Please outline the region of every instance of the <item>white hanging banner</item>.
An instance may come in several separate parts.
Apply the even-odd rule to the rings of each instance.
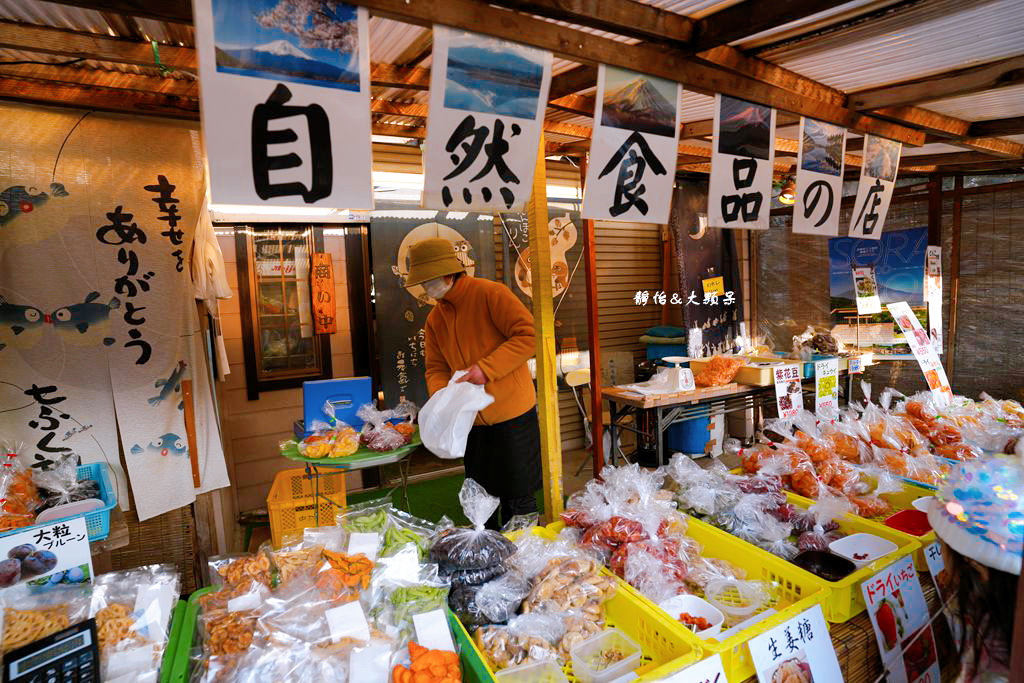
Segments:
[[[942,287],[941,246],[930,245],[926,249],[926,267],[924,283],[924,293],[928,308],[928,315],[929,335],[936,353],[941,355],[943,345],[942,326]]]
[[[932,395],[940,406],[948,405],[952,398],[952,393],[947,376],[930,339],[912,310],[905,301],[886,305],[888,310],[903,333],[907,342],[919,364]]]
[[[199,55],[202,121],[209,164],[212,202],[226,204],[372,209],[371,142],[368,10],[340,2],[300,3],[283,0],[195,0],[196,47]]]
[[[871,135],[864,135],[864,149],[860,179],[848,236],[876,240],[880,238],[895,185],[895,181],[901,154],[901,143]]]
[[[796,183],[797,200],[794,209],[792,231],[799,233],[838,237],[844,167],[846,132],[844,128],[812,119],[801,117]]]
[[[425,175],[423,201],[424,208],[478,211],[522,211],[530,195],[551,76],[552,54],[548,52],[491,37],[434,25],[428,127],[424,156]]]
[[[768,230],[774,156],[774,140],[776,121],[776,111],[769,107],[716,93],[716,102],[712,144],[713,148],[708,205],[708,224],[712,227]]]
[[[856,267],[851,270],[854,283],[855,295],[858,315],[868,315],[881,313],[881,306],[876,275],[874,267]]]
[[[682,89],[679,84],[663,79],[602,64],[599,68],[593,132],[581,216],[586,219],[652,222],[662,224],[668,223],[677,154],[680,120],[679,105]]]

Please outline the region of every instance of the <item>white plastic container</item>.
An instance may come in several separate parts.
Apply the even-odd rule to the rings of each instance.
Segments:
[[[640,646],[620,631],[616,629],[608,629],[597,634],[573,647],[570,653],[573,664],[573,676],[581,683],[609,683],[623,677],[632,672],[640,665],[642,653]],[[589,662],[600,653],[611,648],[617,648],[625,655],[622,659],[602,669],[596,669]]]
[[[711,623],[710,627],[701,631],[695,631],[695,635],[703,639],[714,637],[721,632],[725,617],[723,612],[700,597],[692,595],[682,594],[664,601],[659,606],[674,620],[678,620],[681,613],[687,613],[696,617],[702,617]],[[684,623],[683,627],[689,628]]]
[[[569,683],[564,673],[554,660],[545,660],[508,668],[500,671],[495,674],[496,679],[502,683]]]
[[[898,546],[890,541],[872,534],[861,532],[844,537],[830,543],[828,548],[834,553],[852,561],[859,569],[884,556],[898,550]]]
[[[927,514],[934,496],[924,496],[914,500],[911,505],[916,509]]]

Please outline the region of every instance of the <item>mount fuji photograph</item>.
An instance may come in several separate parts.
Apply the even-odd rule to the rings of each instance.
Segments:
[[[449,44],[444,95],[444,105],[449,108],[532,119],[537,117],[538,101],[544,70],[542,53],[538,50],[496,39],[469,33],[459,33],[452,31]]]
[[[605,65],[605,79],[601,121],[602,125],[638,131],[661,136],[674,137],[675,131],[677,96],[677,85],[667,80]]]
[[[216,64],[219,72],[355,91],[360,89],[357,10],[355,6],[336,2],[320,2],[316,11],[310,9],[317,4],[293,0],[214,0],[214,23]]]

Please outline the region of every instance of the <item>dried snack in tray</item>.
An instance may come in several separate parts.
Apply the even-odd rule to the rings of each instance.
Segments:
[[[267,554],[263,552],[259,552],[249,555],[215,557],[210,560],[211,573],[210,577],[213,583],[233,587],[241,586],[247,588],[253,583],[258,583],[268,588],[271,586],[271,562]]]
[[[411,640],[408,645],[410,660],[409,667],[400,664],[394,668],[392,674],[393,683],[462,683],[462,674],[458,656],[455,652],[439,650],[431,650],[420,646]]]
[[[477,604],[476,599],[478,593],[482,589],[482,585],[461,584],[452,587],[448,597],[448,606],[466,628],[471,629],[491,623],[487,615],[483,613]]]
[[[0,457],[0,503],[0,531],[6,531],[35,524],[35,516],[42,502],[30,471],[22,465],[18,458],[17,449],[9,445]]]
[[[595,618],[600,618],[602,603],[614,595],[616,586],[613,578],[600,573],[601,567],[596,560],[579,557],[573,558],[554,558],[550,560],[547,567],[537,577],[529,594],[524,601],[521,609],[524,614],[535,611],[548,612],[563,612],[572,609],[578,609],[591,615]]]
[[[499,501],[496,497],[491,496],[475,481],[467,478],[460,491],[459,498],[466,516],[473,524],[473,528],[449,528],[438,533],[433,539],[429,554],[431,562],[455,569],[476,569],[494,565],[504,561],[516,552],[516,545],[499,533],[485,528],[486,522],[497,508]]]
[[[557,645],[567,631],[563,615],[542,614],[534,613],[519,616],[511,620],[507,626],[487,626],[477,629],[474,639],[478,647],[487,657],[494,669],[499,670],[514,666],[547,660],[552,660],[561,663],[565,661]]]
[[[312,575],[322,567],[324,562],[322,555],[324,548],[318,544],[314,546],[286,548],[276,551],[271,551],[270,556],[280,575],[280,582],[285,583],[300,575]]]
[[[212,657],[224,655],[238,654],[245,651],[252,645],[257,621],[257,612],[249,610],[232,612],[217,611],[213,614],[200,617],[206,654]]]
[[[701,370],[694,379],[696,385],[702,387],[723,386],[732,382],[742,366],[746,363],[746,359],[739,357],[714,356]]]
[[[476,593],[474,598],[477,609],[486,617],[487,623],[496,624],[503,624],[516,615],[523,601],[529,594],[531,590],[531,581],[518,571],[512,571],[482,585]]]
[[[0,639],[0,652],[7,652],[57,632],[88,617],[91,587],[86,585],[58,586],[41,593],[31,593],[28,586],[21,584],[0,591],[0,603],[3,607],[2,632]]]
[[[34,476],[34,481],[41,499],[39,511],[60,505],[100,497],[100,487],[97,481],[90,479],[79,481],[78,476],[78,456],[72,454],[60,459],[50,470],[37,472]]]
[[[364,555],[350,555],[323,550],[323,555],[330,564],[330,569],[318,573],[318,581],[322,575],[327,574],[330,578],[324,578],[323,582],[332,581],[336,571],[337,576],[345,587],[358,590],[364,590],[369,587],[372,573],[375,564]]]
[[[481,568],[467,569],[452,569],[446,566],[441,568],[439,574],[441,578],[449,582],[453,587],[465,585],[479,585],[490,581],[506,573],[509,569],[507,561]]]

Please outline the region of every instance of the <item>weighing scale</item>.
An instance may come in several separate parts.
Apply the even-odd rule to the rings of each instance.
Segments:
[[[6,653],[3,658],[3,683],[100,683],[99,652],[97,643],[95,619],[89,619]]]

